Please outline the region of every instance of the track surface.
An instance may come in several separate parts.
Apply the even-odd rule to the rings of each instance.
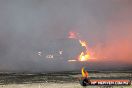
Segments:
[[[83,88],[79,83],[79,81],[78,81],[81,76],[81,74],[77,72],[64,72],[62,73],[58,73],[42,74],[24,74],[8,73],[1,73],[0,76],[0,88]],[[132,80],[132,72],[95,72],[97,73],[93,72],[95,73],[89,73],[89,77],[92,79],[127,79]],[[95,87],[91,86],[87,86],[86,88],[132,88],[132,84],[131,86],[93,86]]]

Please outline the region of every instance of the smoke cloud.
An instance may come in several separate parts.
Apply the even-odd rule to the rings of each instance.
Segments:
[[[90,47],[94,49],[98,58],[99,65],[105,62],[110,62],[115,64],[118,63],[129,64],[131,68],[132,60],[131,61],[132,56],[132,29],[131,31],[132,25],[131,26],[132,20],[132,0],[46,0],[48,1],[42,0],[1,0],[0,3],[0,71],[4,71],[27,72],[35,72],[58,71],[62,71],[77,70],[81,68],[82,64],[78,63],[71,63],[65,62],[71,58],[75,58],[81,50],[81,48],[79,44],[76,40],[72,40],[68,39],[68,32],[72,30],[79,33],[83,38],[87,40]],[[54,60],[45,58],[47,54],[51,54],[55,55]],[[93,64],[90,69],[98,68]],[[63,54],[59,56],[59,51],[62,50]],[[38,52],[42,52],[42,56],[38,55]],[[112,66],[107,66],[108,69]]]

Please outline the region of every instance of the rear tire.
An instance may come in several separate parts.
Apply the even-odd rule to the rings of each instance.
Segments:
[[[91,84],[90,79],[86,78],[84,78],[84,79],[80,81],[80,83],[82,86],[86,86]]]

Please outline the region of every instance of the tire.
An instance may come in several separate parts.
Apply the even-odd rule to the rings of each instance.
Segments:
[[[91,84],[90,79],[86,78],[84,78],[84,79],[80,81],[80,84],[83,86],[87,86]]]

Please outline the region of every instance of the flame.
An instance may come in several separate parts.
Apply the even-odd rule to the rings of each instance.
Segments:
[[[79,40],[79,41],[81,45],[82,46],[87,47],[87,43],[85,41]]]
[[[85,51],[81,52],[78,57],[78,61],[87,61],[92,58],[94,57],[92,55],[91,56],[92,52],[90,52],[88,48],[88,44],[85,40],[81,40],[79,35],[78,34],[78,33],[73,32],[69,32],[69,38],[77,39],[79,42],[81,46],[85,48]]]
[[[82,77],[88,77],[88,73],[84,68],[84,67],[81,69]]]
[[[87,61],[90,57],[90,52],[88,51],[88,47],[87,42],[80,40],[79,41],[82,47],[85,47],[85,52],[81,52],[81,54],[80,54],[78,59],[80,60],[78,61]]]
[[[86,61],[90,58],[90,54],[89,53],[85,54],[84,53],[83,51],[79,56],[79,61]]]

